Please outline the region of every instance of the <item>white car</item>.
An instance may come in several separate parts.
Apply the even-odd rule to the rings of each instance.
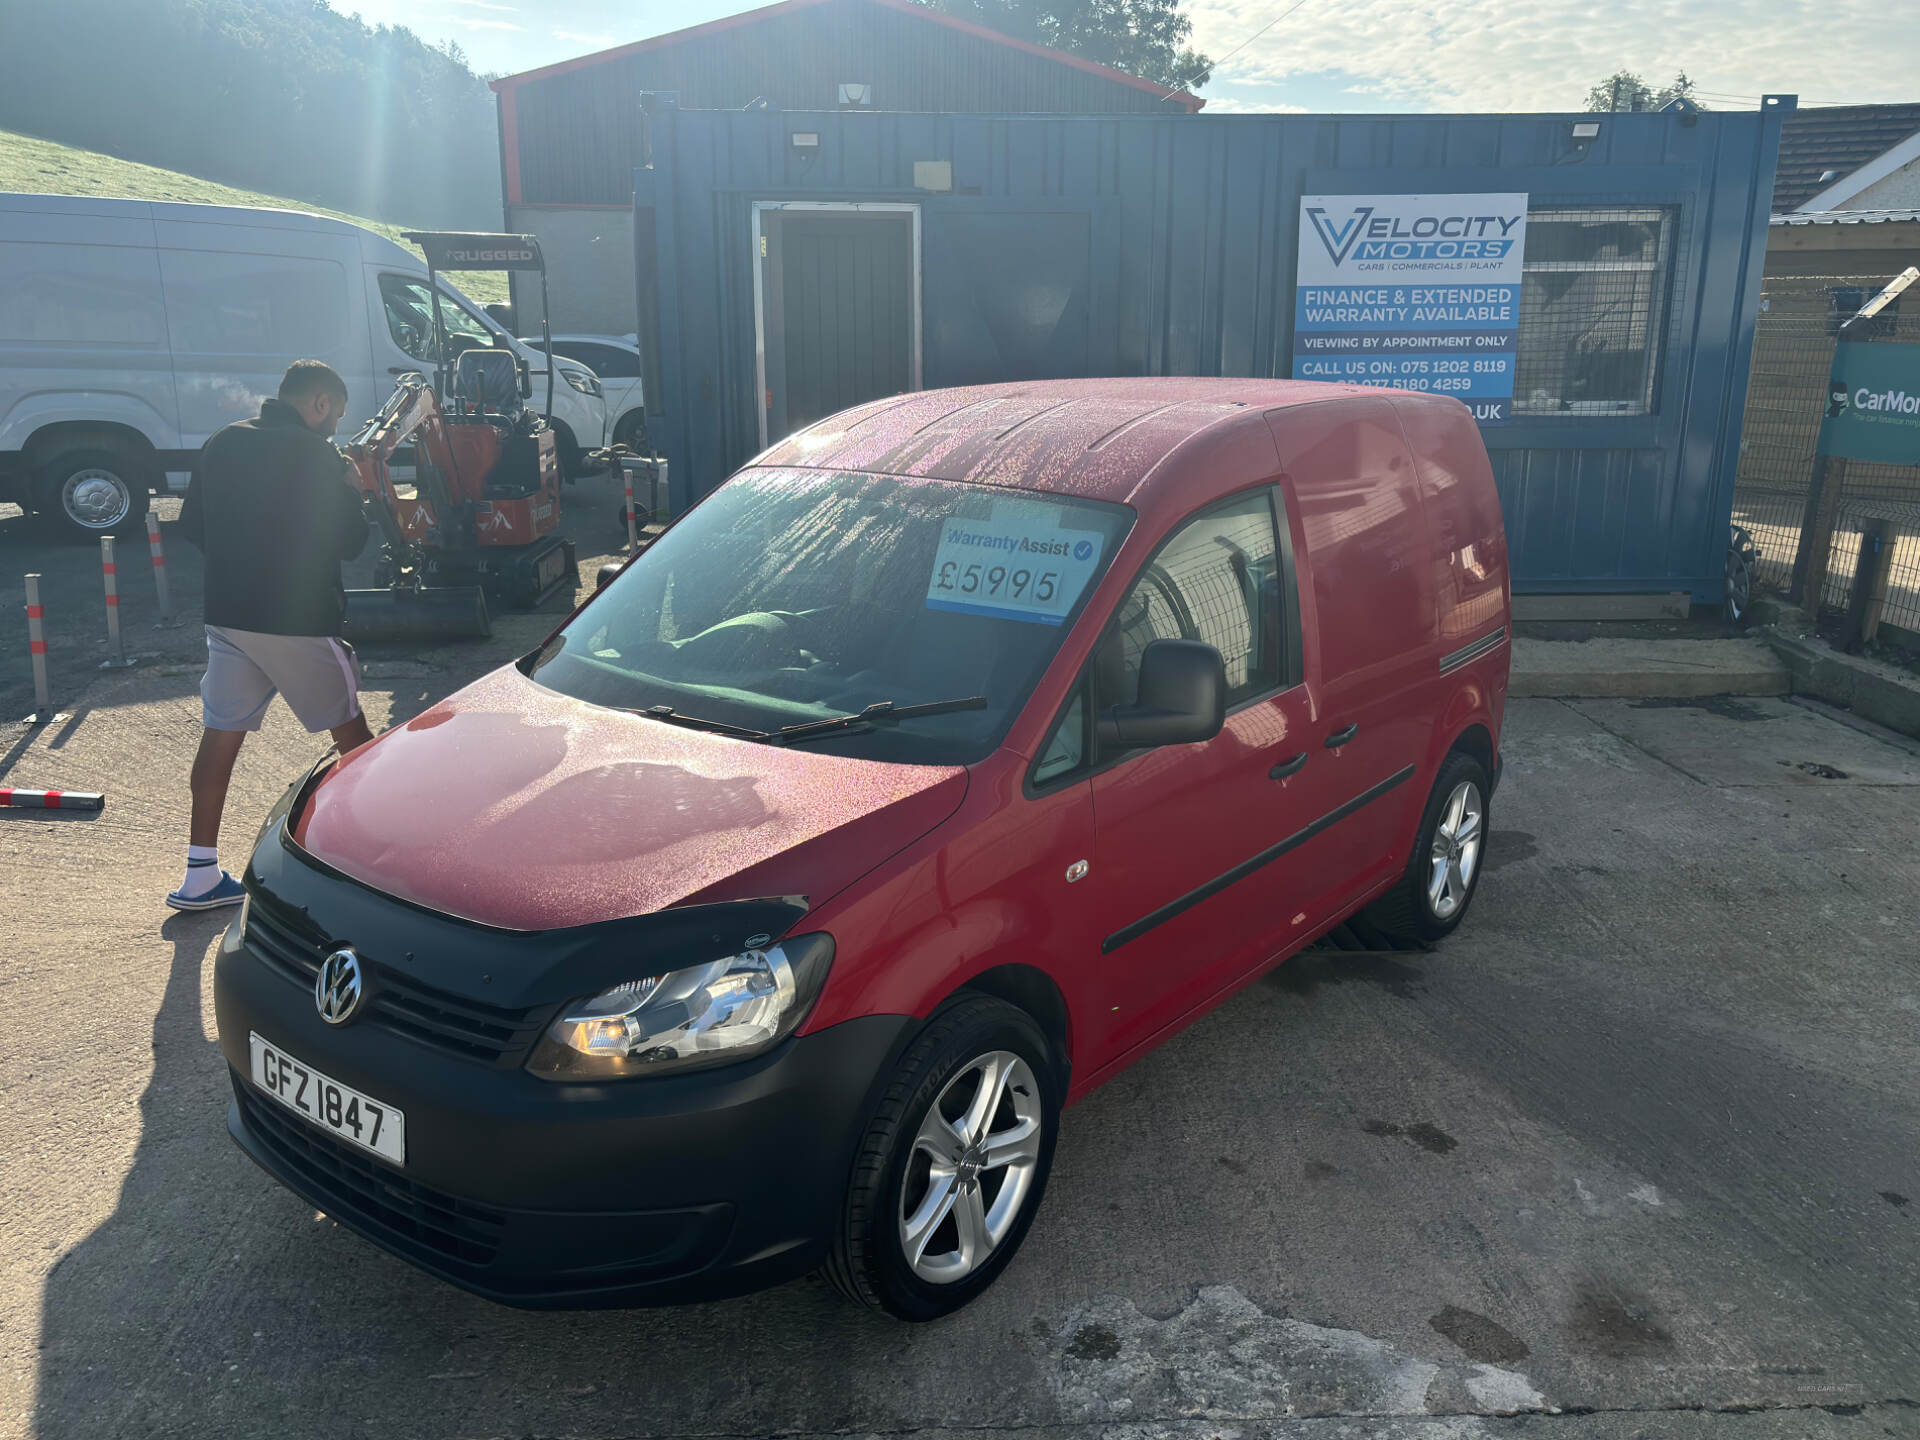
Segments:
[[[572,360],[589,366],[601,383],[609,426],[609,443],[624,445],[637,453],[647,453],[646,419],[641,358],[637,335],[554,334],[553,348],[563,361]],[[543,343],[538,335],[521,337],[521,343],[538,351]]]

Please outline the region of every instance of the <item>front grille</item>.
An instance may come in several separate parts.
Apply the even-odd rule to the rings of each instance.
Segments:
[[[541,1030],[546,1007],[525,1010],[497,1007],[454,996],[361,957],[367,977],[367,1016],[363,1022],[450,1053],[494,1064],[519,1061]],[[311,990],[330,944],[324,937],[296,927],[295,923],[274,911],[257,897],[250,906],[246,942],[251,952],[284,977]]]
[[[246,1128],[300,1192],[331,1216],[385,1233],[462,1264],[479,1267],[491,1264],[498,1251],[506,1216],[496,1210],[452,1197],[414,1181],[307,1124],[261,1096],[235,1072],[233,1083]]]

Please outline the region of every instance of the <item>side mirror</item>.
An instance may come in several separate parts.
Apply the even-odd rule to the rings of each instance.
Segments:
[[[1201,743],[1215,737],[1224,726],[1226,685],[1223,658],[1216,648],[1199,641],[1160,639],[1149,642],[1141,658],[1137,703],[1107,708],[1099,717],[1098,732],[1103,748],[1117,749]]]
[[[599,567],[596,580],[596,591],[603,589],[618,575],[623,567],[624,562],[618,561],[611,561]]]

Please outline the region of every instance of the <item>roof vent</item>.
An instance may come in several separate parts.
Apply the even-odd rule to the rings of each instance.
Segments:
[[[1840,178],[1841,172],[1836,169],[1826,169],[1820,175],[1816,183],[1822,186],[1830,184]]]

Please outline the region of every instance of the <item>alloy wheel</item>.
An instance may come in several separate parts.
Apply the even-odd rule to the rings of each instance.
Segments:
[[[1469,779],[1456,785],[1441,810],[1431,846],[1429,875],[1426,891],[1428,906],[1435,918],[1447,921],[1464,905],[1471,889],[1482,845],[1484,808],[1478,786]]]
[[[1028,1062],[1010,1051],[993,1051],[968,1062],[943,1087],[921,1123],[906,1164],[898,1207],[898,1235],[913,1274],[932,1284],[949,1284],[965,1279],[985,1263],[1008,1236],[1032,1192],[1039,1167],[1043,1119],[1040,1091]]]

